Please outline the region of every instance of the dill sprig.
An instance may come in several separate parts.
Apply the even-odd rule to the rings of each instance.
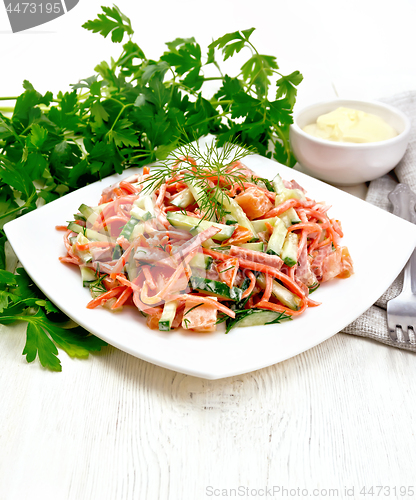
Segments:
[[[203,219],[221,222],[228,213],[224,207],[228,190],[237,184],[244,190],[244,175],[243,170],[238,164],[242,159],[256,151],[250,147],[243,147],[231,141],[220,148],[216,146],[218,141],[214,140],[209,144],[201,144],[197,141],[185,143],[180,146],[171,154],[169,158],[153,169],[152,174],[144,183],[143,192],[154,192],[166,182],[173,183],[179,180],[192,187],[198,194],[196,200]]]

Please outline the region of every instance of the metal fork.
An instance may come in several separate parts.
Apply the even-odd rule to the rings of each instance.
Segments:
[[[416,337],[416,249],[415,249],[404,269],[404,275],[402,292],[395,298],[390,300],[387,304],[387,320],[390,338],[394,341],[403,341],[409,344],[410,340],[409,333]],[[406,184],[400,184],[389,194],[389,198],[394,208],[393,213],[398,216],[412,222],[416,223],[416,214],[415,210],[416,202],[416,196]],[[399,333],[401,338],[397,338]]]

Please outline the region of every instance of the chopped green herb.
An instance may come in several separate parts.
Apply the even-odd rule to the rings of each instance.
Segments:
[[[219,272],[219,274],[223,273],[236,267],[234,266],[230,266],[230,267]]]
[[[315,291],[319,288],[320,284],[320,283],[317,282],[312,285],[313,286],[308,287],[309,289],[309,294],[313,293]]]
[[[184,315],[185,316],[190,312],[196,308],[203,305],[204,304],[200,303],[196,305],[189,309]]]
[[[290,315],[286,315],[286,314],[282,312],[277,318],[272,321],[264,324],[268,325],[271,324],[275,324],[279,323],[284,320],[292,320],[292,318]]]

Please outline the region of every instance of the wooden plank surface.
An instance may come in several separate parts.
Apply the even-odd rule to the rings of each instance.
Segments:
[[[245,375],[210,382],[153,366],[110,347],[86,361],[72,360],[62,353],[63,373],[45,372],[37,363],[28,366],[21,354],[26,339],[22,326],[0,327],[0,500],[199,500],[222,497],[264,496],[265,487],[276,494],[268,498],[307,498],[306,494],[289,490],[304,489],[311,498],[371,498],[359,494],[362,487],[387,486],[380,496],[387,498],[411,498],[392,488],[415,486],[416,442],[416,356],[369,340],[338,334],[317,347],[277,365]],[[135,39],[149,57],[160,57],[166,41],[194,35],[203,45],[227,32],[257,26],[253,39],[261,53],[276,55],[284,74],[300,69],[306,78],[299,88],[299,107],[334,96],[334,83],[340,97],[375,98],[416,87],[414,4],[408,0],[397,0],[394,5],[372,0],[338,4],[328,0],[289,2],[238,2],[213,0],[203,13],[187,0],[146,2],[133,9],[131,1],[120,0],[116,3],[131,17],[136,30]],[[81,24],[98,13],[102,1],[82,2],[66,16],[35,31],[12,35],[4,9],[0,9],[0,38],[6,48],[0,55],[0,61],[7,77],[0,80],[0,96],[17,94],[25,77],[40,91],[65,89],[80,78],[89,77],[98,61],[119,55],[120,47],[80,29]]]
[[[269,487],[338,489],[340,499],[345,487],[359,488],[365,485],[409,486],[414,483],[416,456],[415,420],[416,380],[416,356],[369,340],[340,334],[311,350],[275,366],[244,375],[216,381],[208,381],[162,369],[109,347],[88,361],[74,361],[63,355],[63,373],[55,374],[43,370],[37,364],[27,365],[20,354],[24,344],[24,336],[19,326],[0,332],[0,451],[0,498],[6,500],[37,498],[66,500],[159,499],[204,499],[214,495],[210,487],[219,489],[245,487],[252,489]]]

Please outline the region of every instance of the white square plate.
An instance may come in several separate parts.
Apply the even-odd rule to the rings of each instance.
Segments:
[[[341,220],[344,233],[343,244],[348,246],[354,262],[355,274],[347,280],[336,279],[323,285],[312,295],[313,299],[322,302],[321,306],[309,309],[301,316],[282,324],[232,329],[226,336],[222,328],[216,333],[191,333],[183,331],[163,332],[147,329],[144,319],[135,309],[127,307],[120,313],[112,313],[102,308],[90,310],[85,306],[91,298],[88,289],[82,287],[79,270],[74,266],[60,263],[58,258],[66,254],[63,242],[63,233],[55,230],[55,226],[71,220],[81,203],[96,205],[104,188],[138,170],[132,169],[121,176],[115,175],[80,189],[5,225],[5,232],[20,261],[39,288],[63,311],[77,323],[115,347],[151,363],[183,373],[210,379],[218,379],[248,372],[274,364],[296,355],[322,342],[338,332],[369,308],[391,284],[405,264],[416,244],[416,226],[333,187],[258,155],[245,158],[244,163],[262,177],[272,178],[278,172],[287,180],[294,179],[307,190],[307,195],[317,201],[324,201],[332,206],[329,215]]]

